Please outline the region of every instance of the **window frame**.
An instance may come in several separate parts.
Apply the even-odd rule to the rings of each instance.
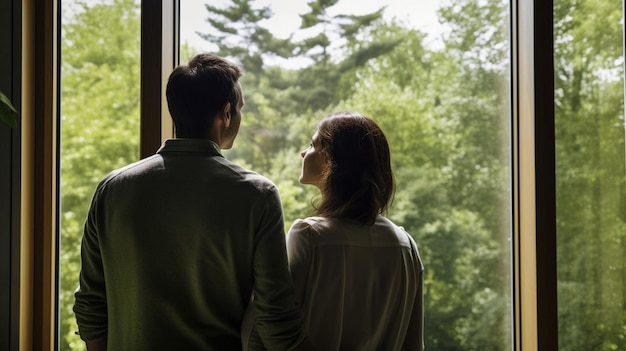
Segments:
[[[140,157],[144,158],[155,153],[165,139],[173,137],[174,129],[169,113],[165,96],[165,90],[169,74],[179,63],[179,16],[180,0],[159,0],[149,1],[141,0],[141,91],[140,124]],[[162,38],[157,41],[153,38]]]
[[[553,0],[518,0],[511,3],[511,13],[512,149],[512,227],[513,245],[512,253],[513,316],[514,350],[558,350],[556,251],[556,212],[554,102]]]
[[[552,350],[558,348],[556,292],[556,234],[554,136],[554,98],[553,63],[553,45],[553,0],[512,0],[511,5],[511,49],[512,233],[512,280],[513,350],[531,351],[541,349]],[[21,145],[11,153],[20,157],[19,170],[22,180],[19,193],[19,204],[12,204],[11,212],[20,216],[19,252],[12,252],[12,261],[19,260],[19,315],[11,316],[11,326],[19,331],[10,335],[20,339],[12,342],[11,350],[24,349],[56,350],[58,344],[56,326],[58,261],[58,117],[59,30],[60,0],[5,0],[21,4],[21,52],[12,52],[13,57],[21,57],[21,95],[17,98],[21,103]],[[166,106],[164,90],[169,73],[179,62],[178,46],[179,0],[155,1],[142,1],[141,120],[141,158],[154,153],[163,140],[173,136],[173,129]]]
[[[7,283],[4,289],[0,290],[0,315],[4,317],[0,325],[0,349],[17,350],[19,337],[19,328],[15,321],[19,321],[20,305],[20,291],[19,287],[20,269],[19,255],[20,245],[19,239],[20,221],[20,197],[21,175],[19,153],[21,138],[18,128],[12,128],[0,123],[0,266],[0,280]],[[21,30],[22,16],[21,5],[15,0],[9,1],[0,1],[0,45],[8,50],[6,55],[0,55],[0,76],[7,78],[0,81],[0,89],[12,102],[20,110],[21,70]]]
[[[19,100],[21,123],[21,143],[15,154],[19,155],[21,180],[19,208],[11,208],[20,215],[18,240],[20,249],[16,255],[19,262],[19,319],[11,321],[12,328],[16,328],[19,341],[10,340],[11,350],[24,349],[51,350],[55,348],[56,341],[57,237],[58,202],[57,198],[58,176],[58,69],[59,6],[58,0],[23,0],[21,4],[21,52],[12,54],[21,56],[21,90]]]

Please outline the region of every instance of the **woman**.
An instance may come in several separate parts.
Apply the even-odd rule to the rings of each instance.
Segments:
[[[290,267],[296,291],[296,298],[301,308],[311,341],[319,350],[380,350],[423,349],[422,273],[423,269],[420,257],[413,239],[401,228],[382,216],[393,196],[394,184],[388,143],[383,132],[374,121],[357,113],[344,112],[331,115],[321,121],[309,147],[302,152],[303,162],[300,182],[318,187],[321,193],[321,201],[315,206],[314,217],[296,220],[288,233],[287,246]]]
[[[301,153],[303,161],[300,183],[317,186],[321,193],[321,199],[314,207],[314,216],[296,220],[289,231],[287,239],[288,258],[296,293],[296,299],[302,311],[310,341],[319,350],[423,350],[422,276],[423,268],[417,248],[413,240],[404,230],[382,215],[393,197],[394,183],[391,167],[389,146],[384,133],[374,121],[357,113],[343,112],[330,115],[321,121],[309,147]]]

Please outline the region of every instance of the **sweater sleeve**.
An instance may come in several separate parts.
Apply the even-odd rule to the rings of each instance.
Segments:
[[[97,219],[98,207],[98,200],[102,189],[99,187],[92,201],[85,224],[84,229],[81,246],[81,268],[79,280],[79,286],[75,293],[75,303],[73,308],[76,318],[81,339],[85,341],[92,341],[106,339],[107,335],[107,309],[105,285],[103,266],[100,252],[98,236],[98,223]]]
[[[300,344],[306,336],[301,315],[295,302],[293,284],[289,272],[287,260],[282,207],[277,189],[273,187],[268,193],[261,205],[263,209],[259,229],[258,227],[254,263],[254,303],[256,311],[256,327],[265,347],[271,350],[290,350]]]

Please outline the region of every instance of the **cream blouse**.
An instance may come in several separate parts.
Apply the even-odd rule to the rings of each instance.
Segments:
[[[288,233],[287,244],[289,264],[296,291],[296,297],[302,312],[310,340],[320,350],[423,350],[423,307],[422,284],[423,265],[415,242],[402,227],[396,225],[385,217],[379,216],[374,224],[369,226],[343,220],[317,217],[296,220]]]

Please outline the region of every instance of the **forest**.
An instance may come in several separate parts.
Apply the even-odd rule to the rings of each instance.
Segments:
[[[231,0],[227,6],[206,5],[206,17],[213,31],[197,34],[210,43],[219,43],[216,53],[240,63],[246,72],[241,81],[246,100],[240,132],[232,150],[225,151],[225,157],[268,177],[277,184],[283,202],[286,231],[293,220],[309,215],[317,195],[313,188],[298,184],[301,162],[300,151],[307,146],[320,118],[332,112],[351,109],[369,116],[381,126],[390,142],[397,188],[394,201],[386,215],[414,236],[424,262],[425,341],[427,350],[493,351],[511,350],[511,115],[509,2],[501,0],[454,0],[443,2],[436,14],[447,29],[440,48],[427,45],[427,34],[412,28],[401,20],[384,18],[385,7],[364,15],[332,14],[331,7],[342,0],[310,0],[308,12],[302,13],[298,39],[277,37],[263,25],[272,19],[273,9],[254,0]],[[554,0],[555,94],[559,351],[626,350],[626,189],[625,166],[623,17],[622,0]],[[62,21],[61,99],[60,350],[85,350],[79,338],[72,309],[80,266],[80,241],[87,210],[97,182],[112,170],[139,159],[140,67],[140,5],[134,0],[76,0],[64,5]],[[286,68],[276,62],[293,57],[307,63],[298,68]],[[182,45],[180,62],[185,62],[198,48]]]

